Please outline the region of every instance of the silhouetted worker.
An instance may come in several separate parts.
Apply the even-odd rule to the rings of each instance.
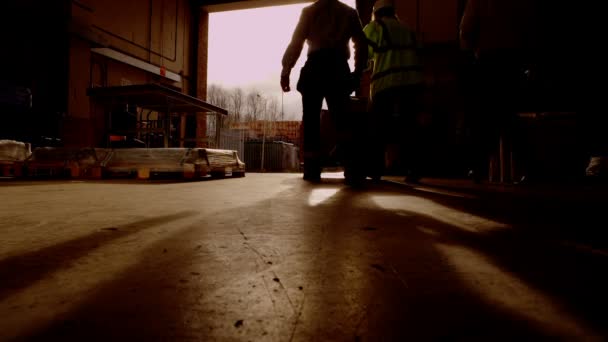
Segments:
[[[370,57],[373,64],[370,88],[370,96],[372,107],[372,117],[375,134],[373,134],[374,149],[372,153],[372,178],[379,178],[384,170],[384,154],[387,144],[396,145],[402,169],[407,175],[407,181],[417,182],[420,175],[421,158],[422,148],[421,130],[418,123],[418,115],[422,109],[423,83],[422,67],[419,59],[415,34],[408,26],[397,18],[393,0],[377,0],[373,9],[373,20],[365,26],[364,31],[368,40]]]
[[[462,48],[472,51],[475,61],[473,72],[469,115],[472,138],[472,174],[475,180],[479,181],[487,176],[489,156],[492,151],[497,149],[500,140],[507,145],[512,131],[519,98],[518,91],[525,77],[525,67],[535,40],[532,1],[526,0],[468,0],[460,25],[460,39]],[[501,151],[507,151],[506,147]]]
[[[290,91],[290,73],[301,53],[305,41],[308,45],[308,54],[306,62],[300,73],[296,89],[302,94],[303,112],[303,122],[304,180],[319,182],[322,168],[321,156],[320,115],[324,98],[339,131],[344,129],[351,94],[359,84],[361,75],[367,64],[367,50],[361,24],[356,10],[336,0],[319,0],[303,9],[291,41],[286,50],[282,59],[281,86],[284,92]],[[353,150],[346,146],[345,176],[348,178],[353,166]],[[351,73],[348,63],[350,56],[349,43],[350,38],[354,43],[355,70]]]

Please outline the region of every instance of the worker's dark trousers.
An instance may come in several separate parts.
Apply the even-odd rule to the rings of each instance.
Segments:
[[[302,94],[303,112],[303,137],[304,171],[310,175],[319,175],[322,167],[321,154],[321,142],[320,117],[323,99],[326,100],[329,111],[338,133],[337,141],[345,153],[345,164],[348,164],[349,157],[352,153],[349,147],[345,132],[348,108],[350,97],[349,92],[350,70],[345,56],[333,50],[323,50],[310,53],[305,64],[301,71],[297,86],[297,90]]]
[[[419,119],[423,109],[423,88],[417,85],[389,88],[373,96],[372,103],[371,120],[370,125],[372,132],[370,142],[368,147],[372,149],[368,154],[371,158],[369,176],[378,177],[385,173],[384,166],[384,153],[388,144],[396,144],[399,148],[399,152],[396,170],[390,170],[415,177],[420,176],[424,170],[424,156],[428,143],[425,130]]]

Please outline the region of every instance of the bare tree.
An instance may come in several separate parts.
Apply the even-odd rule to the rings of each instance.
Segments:
[[[230,94],[230,101],[232,113],[234,114],[235,120],[235,121],[240,122],[242,119],[241,113],[242,115],[244,96],[243,91],[242,89],[237,87],[232,90]]]
[[[229,99],[227,90],[222,87],[218,85],[210,85],[208,89],[207,98],[208,102],[216,106],[223,108],[227,108]]]
[[[207,101],[211,104],[224,109],[227,109],[230,102],[229,93],[226,89],[218,85],[213,84],[208,87],[207,96]],[[211,116],[207,118],[207,127],[208,135],[214,135],[218,124],[221,128],[225,124],[231,122],[231,117],[226,118],[219,116]]]
[[[268,98],[265,104],[265,118],[268,122],[267,123],[267,135],[272,136],[276,136],[276,127],[275,122],[278,121],[280,116],[279,105],[277,98],[273,96],[273,97]]]
[[[254,89],[247,95],[246,99],[246,103],[249,115],[249,119],[253,121],[258,120],[260,115],[263,111],[264,107],[264,99],[258,91]]]
[[[278,100],[276,97],[270,97],[266,102],[266,118],[270,121],[278,121],[280,117],[279,105]]]

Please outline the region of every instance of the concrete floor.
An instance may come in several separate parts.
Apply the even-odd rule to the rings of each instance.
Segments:
[[[0,181],[0,340],[137,340],[302,341],[535,340],[548,338],[563,340],[608,340],[607,287],[608,253],[605,222],[593,223],[601,217],[603,205],[559,198],[457,190],[445,191],[445,187],[407,187],[386,183],[369,185],[363,191],[345,187],[339,174],[324,174],[323,184],[312,185],[301,181],[301,174],[249,174],[244,178],[189,182],[131,181]]]

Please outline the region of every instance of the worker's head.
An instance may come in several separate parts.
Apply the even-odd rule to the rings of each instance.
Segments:
[[[375,18],[379,18],[386,17],[395,16],[395,0],[377,0],[374,5],[373,8],[373,14]]]

